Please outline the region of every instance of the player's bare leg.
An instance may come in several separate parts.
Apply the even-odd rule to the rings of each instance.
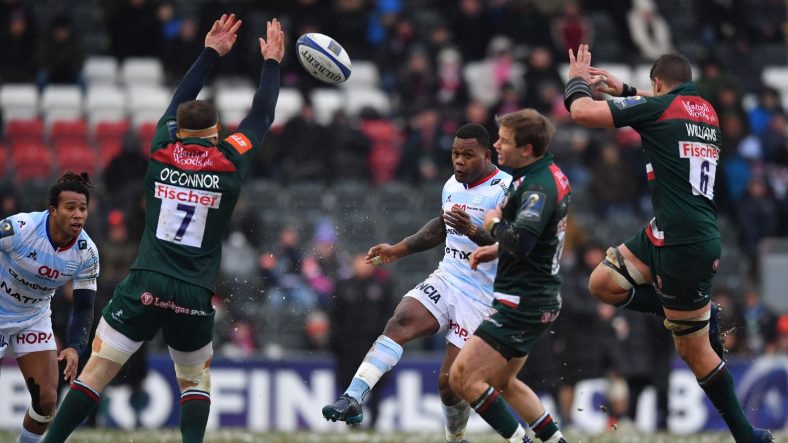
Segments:
[[[57,352],[52,350],[29,353],[17,358],[17,362],[21,371],[31,397],[31,407],[25,414],[18,443],[33,443],[38,442],[48,426],[54,414],[57,402],[57,379],[58,375]]]
[[[710,315],[711,307],[708,305],[702,308],[690,311],[682,311],[665,308],[666,319],[665,324],[673,333],[675,346],[678,354],[687,364],[710,399],[725,421],[732,433],[736,442],[756,443],[774,441],[770,431],[753,428],[744,414],[735,393],[733,380],[725,364],[715,352],[707,338],[707,331]]]
[[[450,343],[448,343],[439,372],[438,381],[438,387],[441,400],[445,423],[446,443],[465,442],[464,436],[471,410],[469,404],[453,391],[449,383],[449,374],[452,365],[460,351],[458,347]]]
[[[327,420],[338,421],[344,421],[350,424],[362,423],[363,418],[361,404],[366,396],[383,375],[396,365],[402,355],[402,346],[409,341],[435,334],[439,328],[438,320],[418,301],[411,297],[404,297],[387,323],[382,335],[375,342],[359,367],[350,385],[337,401],[332,404],[323,406],[322,413]]]

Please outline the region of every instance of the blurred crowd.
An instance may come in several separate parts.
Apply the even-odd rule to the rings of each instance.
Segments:
[[[542,380],[563,399],[572,394],[566,388],[582,378],[611,374],[634,391],[665,377],[673,348],[661,325],[600,304],[586,290],[589,272],[601,260],[610,237],[598,233],[606,224],[623,220],[642,226],[652,213],[638,134],[631,130],[587,130],[571,124],[562,102],[564,83],[561,70],[568,49],[589,42],[596,62],[647,65],[662,53],[679,49],[696,65],[698,90],[716,107],[725,139],[714,188],[721,222],[728,227],[725,247],[742,260],[741,283],[734,288],[719,286],[714,297],[724,308],[730,353],[747,356],[788,351],[788,315],[771,312],[758,298],[757,250],[762,238],[788,236],[788,129],[780,91],[761,82],[763,66],[785,64],[786,4],[779,0],[703,0],[693,2],[641,0],[589,1],[469,0],[280,0],[276,1],[94,0],[83,2],[98,7],[102,20],[88,37],[72,15],[51,10],[45,23],[34,15],[33,1],[3,0],[0,82],[79,83],[82,62],[89,53],[110,54],[121,60],[132,55],[161,57],[170,83],[175,85],[202,48],[205,32],[222,12],[234,12],[245,21],[236,49],[217,66],[212,78],[238,77],[256,82],[260,62],[256,39],[266,19],[277,15],[288,32],[288,51],[303,32],[323,32],[339,41],[355,60],[373,60],[380,73],[380,86],[394,106],[389,114],[367,108],[354,117],[338,111],[327,125],[319,123],[308,99],[296,117],[273,129],[249,174],[248,183],[266,182],[285,187],[310,181],[328,189],[349,181],[376,188],[397,182],[414,194],[426,186],[440,186],[451,174],[450,152],[454,132],[463,122],[477,122],[497,134],[493,116],[530,106],[549,116],[558,129],[550,148],[572,184],[574,214],[564,257],[564,307],[554,332],[536,351],[558,355],[528,369],[536,387]],[[296,351],[364,352],[406,288],[395,270],[364,265],[362,249],[346,247],[337,237],[344,225],[329,217],[292,223],[265,234],[255,209],[272,195],[244,195],[225,243],[221,280],[215,299],[217,322],[215,346],[219,355],[241,358],[262,354],[274,358]],[[105,167],[86,228],[101,250],[101,277],[97,309],[104,305],[133,258],[141,233],[144,204],[140,198],[146,158],[130,146]],[[282,66],[282,85],[305,92],[324,86],[306,74],[290,51]],[[2,215],[44,207],[19,207],[19,189],[7,182],[2,192]],[[67,297],[62,298],[65,309],[53,308],[55,321],[62,328],[67,320]],[[437,350],[443,343],[426,340],[416,346]],[[425,277],[437,264],[437,258],[420,269]],[[375,242],[396,242],[401,238],[376,238]],[[129,134],[127,144],[134,147],[134,134]]]

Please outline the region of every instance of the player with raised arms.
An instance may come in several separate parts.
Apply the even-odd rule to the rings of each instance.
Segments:
[[[603,302],[665,318],[664,326],[673,333],[676,350],[695,375],[699,384],[724,419],[737,443],[757,443],[774,441],[770,431],[754,428],[748,421],[736,396],[733,379],[725,364],[715,306],[710,301],[712,283],[721,255],[721,243],[713,198],[716,169],[722,145],[722,136],[716,110],[700,96],[692,78],[691,66],[685,57],[675,54],[662,55],[654,63],[650,72],[651,90],[639,89],[623,83],[608,71],[591,67],[591,54],[587,45],[580,45],[577,54],[569,50],[569,80],[565,93],[565,104],[575,122],[585,127],[604,128],[632,127],[642,137],[647,176],[651,189],[655,216],[645,228],[620,245],[608,249],[606,258],[592,273],[589,283],[590,292]],[[618,98],[606,101],[594,101],[591,92],[592,86]]]
[[[181,390],[180,428],[183,443],[202,442],[210,408],[210,373],[214,312],[211,302],[220,261],[222,239],[240,193],[243,177],[254,155],[258,152],[272,122],[279,91],[280,62],[284,54],[283,33],[277,19],[267,22],[267,39],[259,38],[263,65],[259,84],[248,115],[231,135],[220,141],[217,111],[210,102],[195,100],[212,66],[232,49],[242,22],[233,15],[223,15],[206,35],[205,48],[184,77],[158,124],[145,181],[146,197],[145,229],[137,256],[127,277],[118,285],[112,298],[103,311],[93,344],[93,354],[67,394],[44,441],[62,443],[98,403],[101,392],[135,351],[161,329],[174,363],[176,376]]]
[[[484,126],[469,123],[459,128],[455,135],[451,152],[454,174],[445,184],[442,193],[442,210],[440,215],[430,220],[416,233],[393,245],[384,243],[370,248],[366,262],[373,264],[390,263],[408,255],[428,250],[445,243],[445,255],[434,272],[425,280],[405,295],[359,367],[350,385],[337,401],[322,408],[325,419],[346,421],[349,425],[363,420],[362,402],[384,373],[388,372],[401,358],[404,344],[415,339],[442,333],[446,335],[447,347],[438,378],[439,389],[444,411],[446,440],[450,442],[462,442],[470,411],[469,405],[452,391],[448,383],[448,374],[455,357],[478,325],[491,310],[492,283],[496,270],[496,262],[488,263],[476,270],[470,270],[469,255],[480,245],[494,244],[492,237],[480,227],[484,212],[500,204],[511,179],[510,175],[498,169],[491,161],[490,138]]]
[[[20,430],[19,443],[34,443],[39,441],[53,417],[57,403],[58,361],[65,360],[64,379],[72,381],[76,378],[79,356],[87,344],[93,320],[93,308],[99,272],[99,255],[96,246],[83,229],[88,216],[91,183],[87,173],[76,174],[68,171],[51,188],[49,194],[49,210],[11,215],[0,222],[0,320],[0,360],[12,349],[31,396],[31,406],[26,413]],[[72,316],[64,349],[58,354],[52,327],[50,303],[56,289],[68,282],[72,282],[73,295]]]

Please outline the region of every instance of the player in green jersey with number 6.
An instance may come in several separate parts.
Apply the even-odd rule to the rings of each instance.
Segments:
[[[211,301],[221,256],[221,242],[240,193],[243,176],[260,147],[273,119],[279,91],[279,64],[284,54],[283,33],[276,18],[267,23],[267,37],[258,39],[264,61],[259,84],[249,114],[232,134],[220,141],[217,112],[211,103],[196,99],[212,66],[232,49],[242,22],[233,15],[222,15],[205,37],[205,48],[184,77],[158,124],[145,181],[146,209],[145,229],[137,257],[128,276],[118,285],[112,298],[104,310],[92,346],[93,352],[83,371],[72,385],[43,441],[63,442],[98,403],[101,392],[135,351],[161,329],[170,352],[181,391],[180,427],[184,443],[202,442],[210,408],[210,372],[214,311]]]
[[[721,245],[713,199],[715,175],[722,139],[717,114],[710,104],[700,96],[693,82],[690,64],[684,56],[671,54],[661,56],[654,62],[650,74],[652,90],[637,89],[625,84],[605,70],[592,68],[588,45],[581,45],[576,55],[569,50],[569,79],[565,94],[565,104],[575,122],[585,127],[606,128],[632,126],[642,137],[648,180],[651,188],[655,217],[646,228],[619,246],[608,249],[607,258],[591,273],[589,291],[603,302],[663,317],[665,327],[673,333],[676,350],[695,375],[700,385],[724,419],[737,443],[757,443],[774,441],[770,431],[753,428],[743,413],[735,393],[733,379],[723,361],[724,349],[720,338],[715,305],[709,301],[712,281],[719,265]],[[592,86],[617,98],[607,101],[595,101],[592,97]]]

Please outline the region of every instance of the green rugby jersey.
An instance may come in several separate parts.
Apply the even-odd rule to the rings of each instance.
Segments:
[[[499,247],[499,263],[494,285],[495,298],[499,303],[514,308],[525,309],[537,306],[546,309],[560,308],[559,290],[561,279],[558,273],[565,236],[568,211],[571,195],[568,179],[553,161],[553,154],[547,153],[544,157],[529,165],[513,171],[512,180],[502,207],[502,219],[507,221],[515,227],[528,230],[538,238],[532,250],[525,259],[520,259]]]
[[[651,191],[655,217],[645,230],[649,238],[656,246],[688,244],[720,237],[716,219],[716,209],[713,201],[715,177],[722,143],[722,136],[716,112],[708,102],[700,97],[694,83],[687,82],[671,90],[668,94],[656,97],[643,97],[639,96],[616,98],[608,102],[616,127],[630,126],[640,134],[646,162],[646,170]]]
[[[207,141],[197,138],[178,140],[175,136],[175,115],[166,115],[158,122],[157,131],[151,145],[151,156],[145,178],[146,205],[145,228],[137,256],[131,268],[155,271],[209,289],[213,292],[221,258],[222,239],[239,196],[243,177],[260,144],[259,138],[249,130],[235,132],[214,146]]]

